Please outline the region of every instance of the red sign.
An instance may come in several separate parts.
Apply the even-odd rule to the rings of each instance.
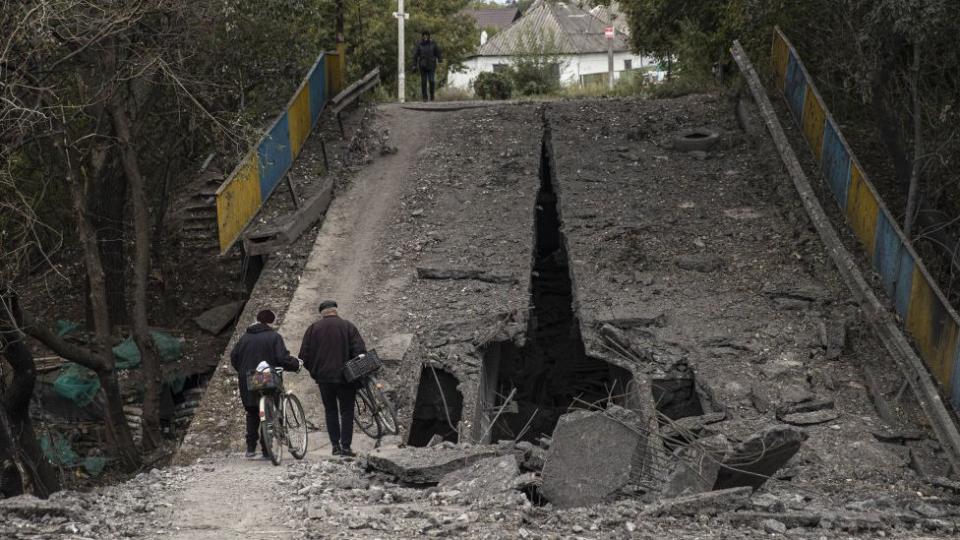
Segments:
[[[613,39],[615,35],[615,28],[611,26],[605,28],[605,37],[608,39]]]

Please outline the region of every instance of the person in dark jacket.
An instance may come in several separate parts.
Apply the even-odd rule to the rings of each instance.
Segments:
[[[250,458],[254,457],[259,435],[259,411],[258,396],[247,390],[247,377],[263,361],[273,367],[282,367],[283,369],[296,372],[303,365],[300,360],[291,356],[286,347],[283,338],[270,326],[277,318],[271,310],[264,310],[257,314],[256,323],[248,327],[231,351],[231,362],[239,377],[239,394],[246,413],[246,456]],[[259,440],[263,457],[267,455],[263,440]]]
[[[351,448],[353,431],[354,411],[357,387],[356,383],[347,383],[342,373],[345,363],[356,356],[366,353],[366,347],[357,328],[350,322],[338,316],[336,301],[328,300],[321,303],[319,307],[321,318],[310,326],[305,332],[299,354],[314,381],[318,383],[325,412],[325,420],[334,455],[354,456]]]
[[[425,31],[422,34],[421,40],[417,43],[413,59],[414,63],[414,68],[419,72],[421,80],[421,93],[423,101],[434,100],[435,86],[437,64],[442,62],[442,57],[440,47],[432,40],[429,32]],[[429,96],[428,93],[428,83],[429,85]]]

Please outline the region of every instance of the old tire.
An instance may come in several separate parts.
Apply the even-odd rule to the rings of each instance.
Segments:
[[[700,151],[709,151],[719,140],[720,136],[718,132],[704,128],[695,128],[684,132],[673,138],[673,144],[675,149],[683,152]]]

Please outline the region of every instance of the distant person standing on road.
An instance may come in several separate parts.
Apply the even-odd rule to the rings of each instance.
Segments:
[[[417,43],[413,59],[415,69],[419,71],[421,82],[421,93],[423,101],[434,100],[436,73],[437,64],[442,62],[442,57],[440,48],[437,43],[431,40],[431,35],[427,30],[422,33],[421,40]],[[428,82],[429,84],[429,96],[428,93]]]
[[[338,316],[337,303],[331,300],[325,300],[319,306],[321,319],[313,323],[305,332],[299,354],[314,381],[318,384],[325,412],[326,427],[331,442],[333,455],[354,456],[351,446],[352,442],[355,402],[357,389],[357,383],[347,383],[342,372],[347,361],[366,352],[365,344],[357,328],[350,322]]]
[[[289,354],[282,337],[270,325],[274,323],[276,316],[271,310],[261,310],[256,317],[256,323],[248,327],[231,351],[231,364],[238,373],[240,398],[246,412],[246,457],[250,458],[255,457],[260,425],[258,396],[247,389],[247,377],[263,362],[274,368],[279,367],[296,372],[303,364]],[[267,457],[264,442],[261,438],[260,443],[262,456]]]

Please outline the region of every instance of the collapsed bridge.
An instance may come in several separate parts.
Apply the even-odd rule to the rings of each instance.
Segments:
[[[841,499],[889,489],[890,477],[905,482],[950,474],[949,453],[926,424],[924,405],[904,391],[897,365],[831,263],[831,252],[816,234],[773,145],[750,101],[700,94],[672,100],[618,100],[453,107],[444,112],[383,107],[381,122],[402,134],[398,157],[386,158],[332,205],[281,326],[292,351],[321,297],[336,296],[371,344],[386,349],[388,383],[406,426],[401,442],[416,447],[514,440],[546,482],[561,463],[560,486],[573,469],[601,476],[595,457],[626,445],[636,445],[620,463],[631,469],[629,481],[640,491],[670,493],[744,486],[756,487],[769,477],[824,494],[843,486]],[[587,430],[566,440],[557,430],[582,429],[560,418],[573,409],[633,412],[607,414],[640,436],[616,439],[615,430]],[[239,421],[217,417],[228,429],[206,434],[202,412],[186,446],[227,449],[239,439]],[[592,500],[566,498],[577,489],[554,489],[534,483],[523,486],[530,501],[578,505]],[[723,470],[696,470],[682,478],[673,463],[703,461],[705,451],[719,447]],[[229,408],[232,377],[218,371],[208,402]],[[562,440],[582,441],[572,454],[561,451]],[[311,382],[295,382],[298,394],[312,395]],[[545,466],[536,446],[556,453]],[[313,451],[324,452],[325,442],[315,437]],[[319,404],[308,405],[319,422]]]

